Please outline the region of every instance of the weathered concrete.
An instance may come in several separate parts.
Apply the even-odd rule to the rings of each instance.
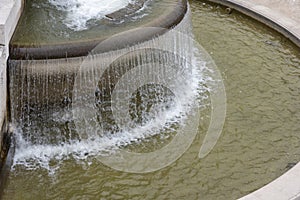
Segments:
[[[16,26],[22,10],[23,0],[0,0],[0,45],[8,46],[8,44],[12,36]],[[8,48],[6,48],[6,51],[8,51]]]
[[[221,4],[230,7],[239,11],[267,25],[276,30],[288,38],[292,41],[298,46],[300,47],[300,0],[209,0],[209,1]]]
[[[264,187],[240,199],[243,200],[271,200],[269,199],[276,200],[283,200],[300,199],[300,161],[298,164],[286,173],[280,177]]]
[[[58,40],[48,40],[43,37],[51,38],[51,35],[47,34],[42,34],[36,33],[32,39],[32,40],[24,36],[34,33],[29,27],[33,27],[30,21],[20,21],[19,27],[16,32],[10,43],[10,58],[16,60],[24,60],[29,59],[33,60],[54,59],[87,56],[89,52],[93,50],[99,43],[105,41],[113,35],[122,34],[127,31],[131,31],[131,34],[128,34],[126,38],[120,40],[112,45],[103,46],[102,52],[112,51],[146,41],[156,36],[164,34],[167,30],[172,28],[181,22],[187,11],[187,0],[172,0],[172,3],[165,9],[160,9],[155,16],[146,15],[138,20],[139,22],[130,19],[126,24],[122,23],[118,23],[118,18],[124,16],[131,8],[127,7],[117,11],[109,16],[114,22],[106,21],[103,29],[100,28],[92,33],[86,32],[85,33],[90,36],[86,38],[81,35],[75,37],[67,38],[61,37],[57,35],[52,35]],[[40,28],[44,27],[44,20],[40,18],[37,18],[34,25],[35,29],[33,30],[40,30]],[[144,27],[157,27],[164,28],[151,32],[143,32],[139,30]],[[26,13],[37,12],[34,10],[30,10],[31,7],[26,7],[24,14],[24,19],[26,19]],[[59,29],[59,27],[48,26],[50,27],[45,27],[46,31],[50,32],[54,29]],[[162,0],[158,3],[165,3],[170,2],[170,0]],[[139,28],[138,32],[134,31]],[[143,4],[142,0],[139,2]]]
[[[0,0],[0,149],[2,149],[3,133],[7,132],[7,123],[6,125],[7,119],[7,67],[8,49],[9,51],[8,45],[16,26],[22,10],[23,0]]]
[[[0,46],[0,150],[1,148],[2,138],[2,134],[4,130],[1,130],[3,126],[5,120],[6,112],[6,73],[6,51],[5,46]]]
[[[256,19],[261,22],[280,32],[300,47],[300,0],[210,0],[210,1],[231,7],[251,17]],[[252,193],[240,199],[243,200],[281,200],[300,199],[300,162],[286,173],[277,179],[267,185]]]

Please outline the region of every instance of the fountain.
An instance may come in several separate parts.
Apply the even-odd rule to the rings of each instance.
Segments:
[[[134,4],[128,4],[125,8],[117,10],[110,8],[113,13],[105,13],[105,9],[96,13],[89,19],[83,19],[86,13],[72,13],[68,17],[66,8],[70,6],[61,1],[44,1],[42,10],[38,3],[34,1],[25,5],[24,13],[10,43],[10,53],[11,59],[39,59],[66,58],[82,56],[86,56],[94,47],[102,41],[111,36],[128,30],[132,30],[139,27],[159,27],[168,29],[174,27],[181,21],[185,14],[187,9],[185,0],[176,0],[153,1],[137,0],[135,1],[118,1],[121,2],[134,2]],[[119,49],[127,46],[133,43],[144,41],[156,34],[162,33],[146,33],[138,32],[139,36],[132,34],[126,36],[132,39],[127,38],[119,41],[117,46],[111,46],[103,48],[103,52]],[[71,6],[80,7],[77,9],[85,9],[80,6],[88,3],[84,1],[80,2],[75,1],[71,1]],[[87,7],[95,6],[91,2]],[[101,1],[90,1],[97,4]],[[169,4],[167,8],[162,5]],[[49,19],[51,23],[45,24]],[[111,1],[108,5],[114,5]],[[73,19],[76,14],[77,18]]]
[[[142,1],[116,1],[109,12],[102,8],[101,13],[90,11],[87,18],[76,18],[82,9],[87,9],[77,1],[64,1],[52,0],[39,2],[32,0],[27,4],[22,18],[10,43],[9,84],[11,120],[14,129],[15,151],[12,166],[2,198],[6,199],[17,198],[30,199],[33,195],[39,199],[79,198],[136,199],[144,198],[155,199],[190,198],[195,199],[238,198],[262,186],[285,172],[287,167],[298,161],[297,129],[299,116],[292,106],[300,106],[297,101],[299,62],[298,49],[283,37],[246,17],[227,10],[221,6],[200,1],[191,1],[189,7],[184,0]],[[29,22],[35,23],[38,29],[28,28]],[[193,18],[193,35],[190,22],[190,10]],[[43,24],[47,17],[56,23]],[[36,10],[40,10],[44,6],[41,13],[37,14]],[[290,63],[288,69],[283,63]],[[223,80],[227,90],[225,94]],[[50,9],[57,10],[51,14]]]
[[[26,15],[26,13],[41,13],[36,11],[38,8],[35,3],[28,4],[20,23],[10,44],[10,56],[11,74],[29,74],[32,70],[32,76],[36,76],[40,77],[38,81],[34,78],[28,78],[36,82],[26,83],[29,85],[36,84],[36,87],[48,93],[38,92],[32,95],[26,93],[26,91],[16,91],[23,88],[16,86],[24,84],[26,77],[14,79],[14,82],[16,90],[12,96],[20,97],[21,92],[23,96],[19,99],[22,101],[27,98],[37,98],[32,103],[31,107],[46,105],[49,107],[57,107],[56,103],[66,104],[68,99],[71,97],[71,92],[76,70],[78,69],[82,60],[96,45],[110,36],[116,34],[123,33],[118,40],[102,47],[101,52],[107,52],[126,47],[126,46],[148,40],[157,35],[163,34],[169,28],[176,26],[182,19],[186,11],[186,1],[168,1],[156,3],[151,3],[144,2],[145,6],[141,8],[144,11],[136,10],[137,14],[127,7],[131,5],[130,4],[125,8],[110,14],[110,18],[101,18],[100,25],[96,24],[87,30],[74,31],[74,30],[56,22],[57,27],[51,26],[44,28],[44,20],[36,21],[30,14]],[[34,23],[34,30],[43,30],[43,33],[33,33],[31,28],[27,27],[28,23]],[[118,16],[123,14],[126,21],[112,20],[112,16]],[[141,27],[161,27],[161,29],[154,29],[149,32],[143,31]],[[47,9],[43,10],[40,15],[51,15]],[[162,9],[160,5],[166,4],[171,5],[166,9]],[[55,81],[65,79],[65,84]],[[128,15],[124,10],[131,10],[132,13]],[[58,12],[58,21],[63,13]],[[139,8],[142,1],[138,1],[138,8]],[[45,82],[53,84],[45,86]],[[21,73],[20,70],[28,70],[25,72]],[[49,96],[44,99],[40,96]],[[43,79],[41,74],[46,74]],[[15,105],[21,105],[21,101]],[[46,8],[52,6],[47,4]],[[153,13],[151,9],[157,10]],[[56,32],[61,32],[58,36]],[[47,92],[43,88],[47,87]],[[24,110],[26,106],[21,106]],[[133,30],[130,32],[125,32],[129,30]],[[17,116],[13,118],[21,118]]]
[[[185,119],[197,115],[186,112],[194,106],[195,92],[198,82],[195,78],[196,74],[193,64],[193,45],[189,15],[185,1],[177,1],[173,3],[168,0],[169,9],[158,9],[162,12],[161,17],[149,20],[150,14],[138,13],[145,17],[138,17],[139,20],[146,23],[139,27],[124,31],[124,23],[136,22],[132,19],[128,22],[113,22],[113,30],[117,25],[121,27],[121,32],[103,40],[96,35],[88,51],[81,53],[83,43],[85,47],[86,41],[82,42],[72,49],[68,44],[46,44],[26,46],[19,37],[18,29],[11,43],[10,76],[10,95],[12,121],[19,133],[16,139],[18,145],[14,165],[25,163],[32,165],[31,159],[39,161],[41,156],[31,154],[39,153],[46,146],[57,148],[56,153],[44,154],[52,159],[57,156],[68,157],[74,154],[78,156],[95,155],[102,151],[108,151],[116,147],[125,146],[131,143],[161,134],[168,135],[181,130],[177,124],[183,121],[194,121],[194,128],[189,130],[194,135],[198,131],[194,131],[197,119],[189,120]],[[58,52],[49,50],[51,45],[60,51],[67,45],[69,50],[66,58],[56,58]],[[212,144],[208,142],[208,146],[201,151],[205,155],[211,148]],[[171,164],[181,153],[169,157]],[[191,144],[193,137],[189,137],[187,145],[183,145],[185,149]],[[156,8],[150,2],[144,10]],[[62,154],[58,152],[68,148],[72,149]],[[131,109],[126,112],[128,105],[122,102],[128,102]],[[49,168],[49,160],[42,164]],[[84,147],[84,151],[78,152],[79,146]],[[41,149],[36,152],[32,152],[32,148]],[[42,56],[53,59],[42,60]],[[85,146],[95,144],[92,149]],[[148,90],[150,94],[140,93]],[[136,74],[129,75],[136,69]],[[18,155],[18,148],[23,152]],[[127,80],[120,86],[123,79]],[[95,42],[101,42],[95,47]],[[28,155],[22,154],[28,150]],[[105,36],[105,32],[98,35]],[[183,131],[185,136],[189,132]],[[34,58],[34,60],[27,59],[23,58]],[[41,55],[47,51],[47,55]],[[137,76],[141,78],[129,78]],[[26,55],[21,53],[26,51]],[[155,27],[146,27],[150,25]],[[139,133],[142,129],[143,133]]]
[[[193,109],[196,88],[199,81],[195,78],[193,54],[194,43],[192,39],[189,13],[186,1],[173,1],[167,0],[158,2],[146,1],[137,1],[135,6],[129,3],[123,8],[108,14],[102,15],[97,23],[89,24],[90,19],[75,26],[73,21],[65,20],[66,28],[62,36],[56,38],[45,34],[52,31],[53,27],[46,27],[45,33],[39,34],[33,33],[34,40],[30,40],[31,35],[24,33],[24,25],[28,31],[28,24],[32,21],[39,27],[41,22],[36,21],[29,13],[33,13],[33,9],[40,8],[33,2],[27,5],[24,14],[10,44],[10,58],[9,62],[11,118],[17,133],[15,138],[17,145],[14,165],[24,164],[33,167],[37,164],[50,170],[49,161],[58,156],[63,160],[71,156],[78,156],[81,160],[87,156],[96,156],[100,152],[112,150],[159,134],[166,137],[177,138],[172,132],[180,132],[179,123],[186,121],[194,122],[194,128],[189,127],[189,132],[196,133],[197,111],[194,115],[186,111]],[[40,162],[40,155],[46,147],[52,149],[43,156],[50,158]],[[169,157],[168,165],[181,156],[180,152]],[[202,151],[204,156],[212,148],[213,144],[209,143]],[[66,7],[58,1],[50,2],[60,9]],[[190,137],[183,146],[185,150],[191,143],[194,137]],[[131,77],[138,75],[142,78],[133,79],[128,75],[137,70]],[[121,105],[124,101],[129,103],[130,110],[126,112],[128,105]],[[182,131],[186,134],[177,134],[186,137],[187,131]],[[125,76],[127,81],[120,85]],[[161,143],[166,143],[167,139],[162,139]],[[169,9],[160,6],[167,4]],[[149,94],[140,92],[148,90]],[[181,136],[176,141],[183,140]],[[95,146],[89,149],[87,145]],[[85,151],[78,151],[83,147]],[[186,120],[193,117],[195,120]],[[201,54],[205,57],[204,50]],[[37,163],[32,163],[33,158]],[[146,169],[151,171],[155,169]]]

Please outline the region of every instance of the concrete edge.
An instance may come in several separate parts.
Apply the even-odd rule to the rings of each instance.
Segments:
[[[263,200],[268,199],[277,200],[284,200],[299,199],[300,197],[300,161],[299,163],[287,172],[281,176],[265,186],[239,199],[244,200]]]
[[[92,39],[87,40],[71,41],[66,41],[66,42],[41,45],[23,45],[12,41],[9,48],[10,58],[16,60],[26,60],[28,59],[35,60],[52,59],[65,58],[87,56],[91,50],[92,50],[100,43],[111,37],[106,35],[104,36],[98,36]],[[157,27],[165,29],[171,29],[176,26],[181,22],[185,15],[187,11],[187,0],[176,0],[174,6],[166,10],[160,15],[156,18],[151,21],[137,27],[135,29],[127,30],[132,32],[132,34],[125,36],[130,38],[125,40],[121,40],[114,44],[115,45],[106,46],[106,48],[102,50],[103,52],[114,51],[131,45],[132,44],[137,44],[151,39],[160,35],[164,34],[165,31],[159,31],[151,33],[144,32],[140,31],[138,33],[134,33],[134,30],[142,29],[144,27]],[[123,34],[121,32],[117,34]]]
[[[280,33],[290,40],[299,47],[300,47],[300,31],[299,24],[295,21],[294,20],[283,15],[267,7],[261,5],[257,5],[245,0],[206,0],[210,2],[211,2],[232,8],[264,24]]]
[[[23,0],[0,0],[0,19],[1,17],[0,24],[0,44],[8,47],[9,42],[12,37],[20,16],[21,16],[23,4],[24,4]],[[8,58],[8,52],[9,48],[6,48],[6,54]]]
[[[8,46],[17,24],[22,11],[23,4],[23,0],[0,0],[0,170],[1,170],[5,162],[8,150],[9,144],[9,140],[10,136],[8,135],[9,129],[8,131],[9,118],[8,116],[9,112],[8,108],[7,83],[7,62],[9,50]],[[1,178],[0,183],[0,188],[3,182]]]
[[[6,91],[6,53],[7,50],[6,50],[5,46],[0,46],[0,55],[1,53],[0,60],[0,152],[2,148],[2,142],[4,134],[6,131],[5,120],[6,122],[7,116],[7,104],[6,100],[7,96]],[[0,156],[0,163],[2,159],[2,156]]]
[[[232,8],[246,15],[259,21],[273,29],[282,34],[290,40],[300,48],[300,33],[299,24],[295,21],[287,17],[264,6],[256,5],[248,1],[240,0],[208,0],[208,1]],[[261,188],[239,199],[241,200],[291,200],[300,199],[300,161],[294,167],[284,174],[278,178]]]

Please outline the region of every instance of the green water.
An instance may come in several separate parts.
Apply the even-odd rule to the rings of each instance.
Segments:
[[[47,0],[28,0],[25,5],[24,12],[20,20],[10,43],[11,45],[24,47],[29,46],[29,47],[34,46],[64,44],[86,41],[100,41],[112,35],[135,28],[143,26],[148,23],[150,24],[160,17],[164,17],[172,11],[179,1],[172,0],[155,0],[148,3],[146,8],[139,13],[132,16],[127,16],[124,21],[120,20],[115,21],[106,19],[96,20],[90,20],[89,22],[88,29],[85,30],[75,31],[67,27],[63,22],[67,12],[65,11],[58,10]],[[162,18],[163,20],[167,19]]]
[[[234,12],[228,16],[222,7],[213,6],[194,0],[190,0],[195,38],[211,55],[222,74],[226,90],[227,100],[227,114],[224,128],[221,136],[212,152],[206,158],[199,160],[198,155],[199,149],[209,122],[209,110],[204,110],[199,125],[199,133],[188,151],[179,159],[170,166],[155,172],[143,174],[138,174],[119,172],[103,165],[96,159],[91,159],[85,162],[81,162],[70,159],[62,164],[55,174],[50,176],[47,170],[27,170],[21,166],[17,166],[15,170],[10,172],[7,184],[2,199],[169,199],[235,199],[247,194],[259,188],[273,180],[287,171],[287,164],[300,161],[300,111],[300,59],[299,50],[283,37],[262,25]]]

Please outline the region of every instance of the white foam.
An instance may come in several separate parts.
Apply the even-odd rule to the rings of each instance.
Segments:
[[[178,53],[184,57],[186,65],[180,68],[180,74],[185,78],[184,84],[176,79],[174,90],[181,91],[170,108],[166,109],[157,109],[156,116],[142,125],[129,128],[113,134],[107,133],[100,136],[86,137],[89,139],[84,139],[68,141],[59,145],[47,144],[34,144],[22,137],[22,131],[16,131],[16,149],[12,169],[18,166],[24,167],[29,170],[33,169],[42,168],[46,169],[52,172],[59,168],[61,162],[71,158],[77,161],[84,162],[94,158],[100,155],[109,155],[113,154],[115,150],[146,139],[152,139],[152,137],[164,132],[164,130],[173,130],[174,125],[184,126],[192,112],[198,108],[198,103],[202,103],[203,98],[207,97],[202,94],[208,91],[205,85],[209,77],[205,77],[202,72],[207,70],[206,64],[196,47],[191,45],[190,38],[183,34],[170,31],[168,35],[166,34],[163,38],[159,38],[132,49],[126,49],[126,53],[142,48],[148,48],[159,49],[160,45],[164,44],[163,50],[167,49],[169,53],[174,49],[174,55]],[[60,113],[56,113],[57,117],[68,121],[70,116]],[[189,30],[185,27],[190,24],[186,24],[183,30]],[[114,55],[112,51],[109,55]],[[119,58],[120,53],[116,53]],[[192,51],[194,49],[194,57]],[[125,55],[124,52],[120,55]],[[189,72],[192,68],[192,73]]]
[[[103,18],[107,15],[125,7],[130,3],[134,3],[134,0],[48,0],[53,5],[59,10],[67,12],[66,18],[63,22],[71,29],[77,31],[84,30],[88,28],[87,24],[89,20],[94,19],[98,20]]]
[[[12,168],[13,169],[17,166],[22,166],[29,170],[34,170],[40,168],[46,169],[50,173],[55,173],[55,170],[59,168],[61,162],[68,159],[72,158],[78,161],[85,161],[90,158],[100,155],[104,156],[112,154],[117,149],[143,140],[159,134],[163,131],[172,127],[175,123],[184,126],[187,116],[195,109],[197,109],[197,102],[199,99],[199,91],[201,91],[205,88],[199,88],[199,82],[205,82],[204,78],[199,74],[205,67],[205,62],[194,59],[195,63],[194,71],[188,85],[181,85],[180,90],[185,91],[182,97],[176,100],[174,106],[170,109],[157,113],[156,118],[143,125],[139,126],[113,134],[108,134],[90,139],[78,141],[69,141],[66,143],[58,145],[39,145],[33,144],[23,138],[21,130],[15,132],[16,142],[17,146],[15,152],[14,160]]]

